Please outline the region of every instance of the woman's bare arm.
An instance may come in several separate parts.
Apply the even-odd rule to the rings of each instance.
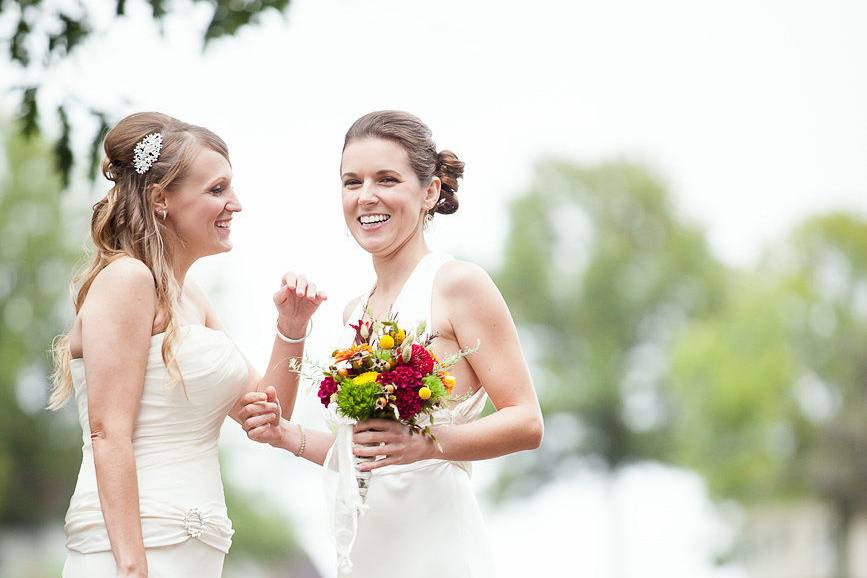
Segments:
[[[109,265],[95,278],[80,314],[83,352],[88,394],[88,416],[99,498],[112,550],[120,576],[147,576],[147,567],[141,527],[135,456],[132,441],[143,389],[156,305],[156,297],[153,276],[145,264],[132,258],[120,258]]]

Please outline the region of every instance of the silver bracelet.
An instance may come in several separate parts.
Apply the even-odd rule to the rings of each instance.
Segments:
[[[298,451],[294,453],[296,457],[302,457],[304,452],[306,448],[306,443],[307,441],[306,434],[300,424],[296,423],[298,427],[300,433],[301,439]]]
[[[278,338],[284,342],[291,344],[295,344],[304,342],[311,333],[313,328],[312,317],[308,323],[306,334],[302,337],[297,339],[288,337],[281,333],[279,329],[279,323],[277,324],[276,329],[276,334]]]

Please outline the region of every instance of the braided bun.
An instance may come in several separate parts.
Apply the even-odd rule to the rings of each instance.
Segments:
[[[438,152],[436,166],[436,176],[439,177],[442,183],[440,198],[430,213],[453,214],[459,207],[459,202],[456,194],[459,186],[458,179],[462,178],[465,164],[451,151],[447,150]]]

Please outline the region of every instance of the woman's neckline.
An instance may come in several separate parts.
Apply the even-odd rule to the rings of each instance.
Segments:
[[[417,262],[410,273],[404,281],[395,297],[385,313],[386,318],[392,314],[395,304],[399,301],[402,296],[404,291],[409,283],[419,270],[422,263],[431,256],[435,254],[433,251],[427,251]],[[375,291],[377,285],[375,281],[367,296],[362,302],[361,318],[364,318],[367,312],[370,299]]]

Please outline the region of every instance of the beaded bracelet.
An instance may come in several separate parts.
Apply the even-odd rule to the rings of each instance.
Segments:
[[[300,424],[296,424],[298,427],[301,437],[301,439],[298,451],[294,453],[296,457],[302,457],[305,450],[307,441],[306,434]]]

